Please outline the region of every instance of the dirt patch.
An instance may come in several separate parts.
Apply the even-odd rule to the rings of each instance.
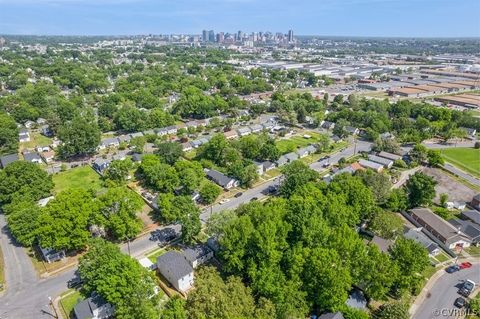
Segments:
[[[448,194],[448,201],[456,201],[467,202],[471,201],[472,197],[476,195],[476,191],[469,188],[463,184],[457,181],[448,175],[440,169],[427,167],[422,171],[428,175],[434,177],[438,184],[435,188],[436,190],[436,195],[435,202],[439,203],[439,198],[440,194],[444,193]]]

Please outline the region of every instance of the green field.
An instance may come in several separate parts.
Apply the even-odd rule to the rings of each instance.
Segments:
[[[60,300],[59,304],[64,318],[73,318],[74,315],[72,313],[74,306],[79,302],[85,299],[85,297],[81,295],[82,294],[78,291],[74,290],[69,290],[65,293],[64,293]]]
[[[480,149],[468,148],[450,148],[441,150],[441,154],[446,161],[471,174],[475,176],[480,177]]]
[[[100,190],[102,187],[101,181],[99,175],[89,166],[84,166],[75,168],[53,175],[53,179],[55,186],[55,192],[58,193],[65,190],[74,188],[89,189]]]
[[[302,136],[296,135],[286,139],[279,140],[275,143],[281,154],[284,154],[295,151],[299,148],[301,148],[317,142],[318,142],[320,134],[313,132],[306,132],[304,133],[311,136],[311,138],[305,138]]]
[[[30,140],[31,141],[27,142],[20,143],[20,149],[21,151],[25,149],[33,149],[38,146],[47,146],[52,144],[52,139],[44,136],[39,133],[33,131],[30,135]]]

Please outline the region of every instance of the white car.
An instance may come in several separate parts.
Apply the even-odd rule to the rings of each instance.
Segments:
[[[226,203],[230,201],[230,199],[226,198],[224,199],[223,199],[219,202],[220,204],[221,205]]]

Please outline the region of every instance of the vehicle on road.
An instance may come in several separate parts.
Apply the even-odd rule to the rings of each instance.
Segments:
[[[257,197],[253,197],[250,201],[256,201],[259,199]]]
[[[230,199],[224,198],[226,199],[222,199],[219,203],[221,205],[226,203],[230,201]]]
[[[455,306],[459,308],[463,308],[466,304],[466,300],[464,298],[460,297],[456,298],[456,299],[454,303]]]
[[[466,269],[472,267],[472,263],[468,262],[464,262],[459,265],[460,269]]]
[[[242,192],[239,192],[235,194],[234,197],[237,198],[241,197],[243,194]]]
[[[463,295],[464,297],[468,297],[474,289],[475,288],[475,284],[474,282],[470,280],[466,280],[463,284],[459,291],[459,294]]]
[[[456,265],[452,265],[446,268],[446,272],[448,273],[452,273],[456,272],[460,270],[460,266],[459,266],[455,264]]]

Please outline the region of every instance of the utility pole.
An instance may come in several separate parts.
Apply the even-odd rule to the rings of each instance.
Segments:
[[[56,308],[53,303],[53,300],[51,296],[48,297],[50,305],[53,309],[55,313],[55,318],[59,318]]]

